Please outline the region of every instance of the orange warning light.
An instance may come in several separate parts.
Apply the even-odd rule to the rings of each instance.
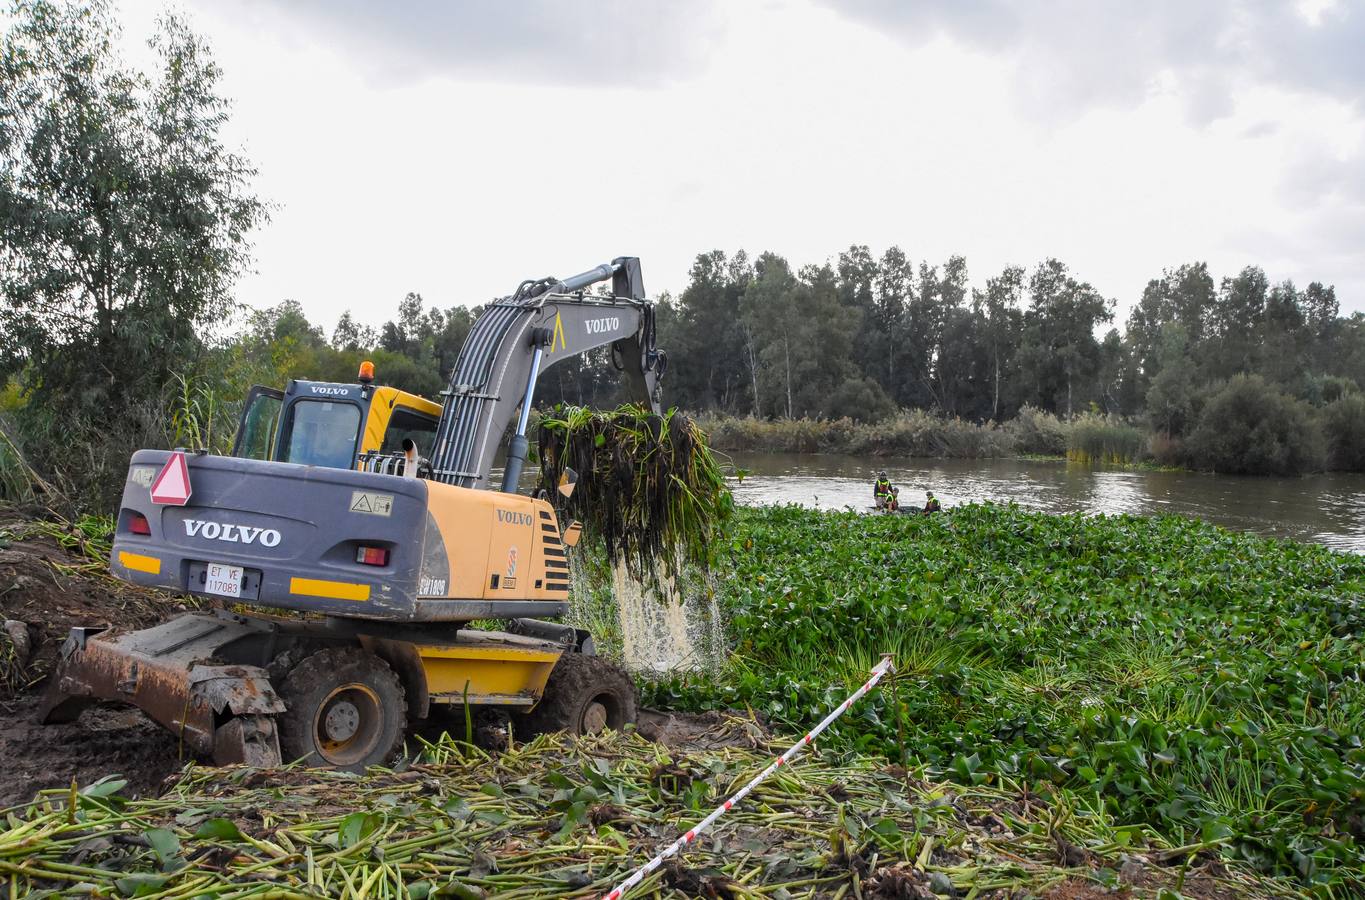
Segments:
[[[360,364],[358,375],[359,382],[363,384],[368,384],[374,382],[374,365],[372,361],[366,360]]]

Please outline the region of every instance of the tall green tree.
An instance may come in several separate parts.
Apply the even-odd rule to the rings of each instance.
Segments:
[[[162,17],[151,43],[160,68],[151,76],[127,67],[114,50],[118,29],[107,3],[61,4],[39,0],[17,0],[0,55],[0,376],[19,373],[43,404],[81,414],[95,422],[115,421],[129,404],[155,394],[202,349],[202,336],[230,315],[234,282],[248,268],[251,232],[267,220],[267,207],[250,188],[256,169],[222,142],[229,104],[219,91],[221,73],[204,42],[175,14]]]
[[[867,370],[890,394],[896,391],[906,352],[905,318],[907,301],[911,295],[914,269],[904,252],[897,246],[892,246],[881,256],[874,285],[873,305],[869,321],[876,334],[862,346],[869,364]]]
[[[999,422],[1003,410],[1001,396],[1002,381],[1013,380],[1022,330],[1023,314],[1020,306],[1023,292],[1024,268],[1016,266],[1008,266],[998,276],[988,279],[985,293],[978,296],[979,314],[985,333],[985,341],[990,370],[991,409],[990,418]]]
[[[771,252],[764,252],[754,263],[754,278],[742,297],[741,310],[751,364],[755,370],[755,406],[761,412],[770,412],[790,418],[795,414],[796,376],[801,365],[801,314],[796,280],[786,259]],[[758,393],[766,385],[763,395],[771,398],[767,407],[758,402]]]
[[[749,259],[742,250],[729,257],[721,250],[698,254],[690,268],[689,283],[667,314],[658,316],[659,345],[668,351],[671,362],[666,386],[671,400],[692,409],[759,413],[757,348],[742,313],[741,301],[753,277]]]
[[[1216,302],[1211,312],[1211,329],[1217,340],[1207,374],[1213,379],[1225,379],[1237,374],[1255,373],[1262,358],[1261,343],[1269,287],[1266,275],[1259,267],[1247,266],[1236,277],[1224,278],[1220,286]]]
[[[1164,270],[1160,278],[1149,281],[1140,298],[1130,313],[1126,327],[1125,341],[1130,364],[1126,386],[1131,397],[1142,397],[1158,373],[1165,350],[1165,332],[1170,325],[1178,326],[1189,351],[1197,353],[1210,326],[1216,298],[1215,286],[1206,264],[1199,262]]]
[[[854,245],[839,255],[837,265],[837,297],[845,308],[855,312],[858,327],[856,339],[861,350],[858,361],[860,370],[874,377],[879,373],[887,352],[888,337],[882,328],[877,309],[877,284],[880,268],[867,245]]]
[[[1113,320],[1113,302],[1104,298],[1090,284],[1077,281],[1062,262],[1050,257],[1038,265],[1029,280],[1030,306],[1025,315],[1025,379],[1030,385],[1037,401],[1043,408],[1071,417],[1090,398],[1076,395],[1078,386],[1086,393],[1101,365],[1100,347],[1094,333],[1099,324]]]

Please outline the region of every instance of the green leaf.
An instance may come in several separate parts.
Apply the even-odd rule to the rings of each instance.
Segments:
[[[149,874],[135,874],[115,879],[115,887],[123,897],[140,897],[149,896],[160,891],[168,879],[164,876]]]
[[[238,827],[233,821],[221,817],[207,820],[202,823],[194,834],[195,839],[236,841],[242,841],[242,836]]]
[[[178,836],[172,831],[162,828],[154,828],[143,831],[143,835],[147,840],[164,867],[169,867],[173,861],[177,859],[180,849],[180,842]]]
[[[376,830],[381,823],[381,818],[377,814],[356,812],[349,815],[343,819],[338,831],[340,843],[343,848],[354,846],[362,841]]]
[[[105,798],[117,795],[127,784],[127,780],[117,775],[106,775],[80,791],[81,795],[92,798]]]

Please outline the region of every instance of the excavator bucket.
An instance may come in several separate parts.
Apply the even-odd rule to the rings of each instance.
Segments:
[[[217,764],[279,765],[280,750],[273,716],[286,708],[274,691],[264,668],[247,665],[218,665],[214,658],[217,650],[236,640],[256,638],[260,632],[226,618],[190,613],[145,630],[124,633],[90,628],[73,628],[62,649],[62,659],[40,713],[44,722],[72,721],[88,704],[99,700],[131,703],[176,735],[192,750],[211,756]]]

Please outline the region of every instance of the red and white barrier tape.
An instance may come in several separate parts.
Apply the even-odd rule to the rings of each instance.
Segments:
[[[692,842],[726,812],[730,810],[771,774],[788,763],[858,700],[866,694],[887,674],[893,670],[891,655],[885,655],[882,660],[872,671],[869,680],[851,695],[799,741],[747,784],[671,845],[638,869],[612,891],[604,896],[602,900],[623,900],[627,892],[658,868],[667,859],[677,854],[683,847]]]

